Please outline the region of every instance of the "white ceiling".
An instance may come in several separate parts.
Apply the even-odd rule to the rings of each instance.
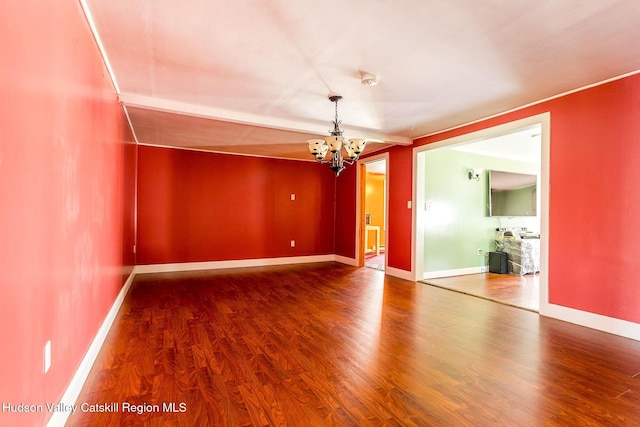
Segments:
[[[598,82],[640,70],[640,2],[636,0],[511,0],[429,0],[265,0],[82,0],[102,44],[138,142],[279,157],[310,159],[304,141],[312,136],[328,136],[335,107],[326,98],[331,92],[343,95],[338,111],[346,137],[365,136],[372,139],[367,152],[392,144],[410,144],[414,138],[473,121]],[[359,84],[363,71],[379,76],[378,86]]]
[[[506,134],[500,135],[485,139],[471,141],[451,147],[452,150],[463,151],[486,156],[513,160],[540,165],[541,163],[541,124],[528,126]]]

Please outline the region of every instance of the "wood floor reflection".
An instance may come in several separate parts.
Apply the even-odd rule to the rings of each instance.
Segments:
[[[76,403],[80,405],[119,404],[117,411],[88,412],[80,410],[69,418],[68,426],[501,426],[640,425],[640,342],[542,317],[538,314],[428,285],[396,279],[367,268],[355,268],[336,263],[314,264],[137,276]]]
[[[537,312],[539,311],[539,294],[540,290],[539,279],[539,273],[520,276],[511,274],[479,273],[474,274],[422,280],[424,283],[482,298],[525,309]]]

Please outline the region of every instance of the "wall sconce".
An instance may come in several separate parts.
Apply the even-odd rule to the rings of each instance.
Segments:
[[[468,179],[470,180],[474,180],[479,181],[480,179],[480,177],[484,170],[483,168],[477,168],[475,169],[469,169],[468,172]]]

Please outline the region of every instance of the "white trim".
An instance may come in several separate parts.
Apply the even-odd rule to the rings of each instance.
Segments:
[[[428,272],[424,272],[422,278],[423,280],[428,279],[448,277],[475,274],[486,272],[486,266],[479,266],[477,267],[473,267],[456,269],[436,271]]]
[[[576,309],[553,304],[547,304],[545,315],[549,317],[597,330],[640,341],[640,324]]]
[[[323,255],[317,256],[264,259],[212,262],[188,263],[144,265],[135,266],[116,298],[62,397],[59,403],[75,404],[84,384],[131,286],[136,275],[145,273],[186,271],[216,268],[235,268],[230,266],[258,266],[313,262],[334,261],[353,266],[357,266],[355,259],[337,255]],[[553,318],[632,339],[640,341],[640,324],[547,303],[546,308],[546,315]],[[47,427],[63,427],[71,413],[62,411],[55,412],[47,422]],[[384,274],[405,280],[415,282],[412,272],[387,266]],[[467,270],[448,270],[449,272]]]
[[[124,113],[133,136],[134,140],[136,144],[140,144],[140,142],[137,137],[137,135],[133,126],[133,124],[130,118],[130,116],[126,106],[121,104]]]
[[[541,226],[540,253],[541,259],[540,282],[539,313],[547,316],[548,298],[549,244],[549,178],[550,126],[551,117],[550,111],[532,116],[450,138],[413,148],[413,179],[412,183],[415,203],[413,215],[412,232],[412,250],[415,256],[412,255],[412,267],[417,280],[421,280],[425,273],[423,269],[424,237],[420,214],[424,207],[424,158],[423,153],[427,151],[479,139],[485,139],[497,135],[502,135],[520,128],[536,124],[541,124],[541,203],[540,216]],[[422,189],[420,193],[417,189]]]
[[[136,273],[132,271],[113,303],[103,322],[94,338],[62,397],[59,403],[71,404],[75,404],[85,382],[107,336],[119,310],[133,282]],[[60,427],[64,426],[70,414],[68,411],[59,411],[54,413],[47,423],[47,427]]]
[[[412,158],[412,187],[413,191],[412,196],[412,221],[411,244],[411,270],[414,282],[420,280],[424,277],[424,230],[425,196],[425,164],[424,155],[419,154],[423,151],[418,151],[419,146],[413,149]],[[421,241],[417,242],[417,236],[421,236]],[[417,261],[420,258],[421,262]]]
[[[229,110],[196,104],[131,93],[119,93],[119,101],[126,106],[202,118],[280,130],[312,134],[326,134],[326,125],[321,125],[248,113]],[[389,142],[404,145],[413,145],[413,138],[398,135],[386,134],[368,130],[357,129],[358,134],[372,141],[381,142]]]
[[[364,223],[364,218],[360,218],[359,215],[361,211],[360,201],[363,197],[360,193],[362,179],[360,166],[368,164],[385,160],[384,200],[385,209],[384,228],[386,233],[388,229],[389,203],[388,197],[389,157],[389,151],[357,160],[356,187],[356,212],[355,237],[356,259],[362,258],[364,261],[364,254],[365,248],[362,248],[360,244],[360,231]],[[388,256],[385,256],[385,272],[388,266]],[[388,244],[388,237],[385,237],[385,246]],[[385,253],[388,254],[388,250],[385,248]]]
[[[547,315],[549,301],[548,297],[549,293],[549,244],[550,230],[549,226],[550,208],[549,193],[550,195],[550,159],[551,129],[551,114],[548,112],[534,117],[540,118],[541,128],[541,133],[540,184],[541,188],[540,197],[540,232],[541,236],[540,243],[540,263],[539,282],[540,286],[539,291],[539,313],[543,315]]]
[[[307,256],[253,259],[216,261],[176,263],[160,264],[138,265],[133,269],[135,274],[174,272],[205,270],[211,270],[229,268],[236,268],[279,265],[308,263],[336,261],[336,255],[329,255]]]
[[[173,272],[211,269],[290,264],[320,262],[335,261],[355,266],[355,259],[348,258],[331,254],[331,255],[294,257],[263,259],[210,262],[178,263],[172,264],[136,265],[121,289],[94,338],[74,375],[61,398],[60,403],[75,404],[87,378],[128,292],[137,274],[161,272]],[[65,411],[53,412],[51,417],[47,422],[47,427],[63,427],[68,419],[70,413]]]
[[[234,156],[261,158],[292,161],[317,163],[317,161],[312,158],[310,159],[303,159],[284,157],[262,155],[246,153],[231,152],[225,151],[215,150],[211,150],[194,147],[188,147],[172,146],[160,144],[156,144],[146,143],[142,142],[137,145],[143,146],[159,148],[172,149],[178,150],[199,152],[213,154],[218,154]]]
[[[405,280],[415,282],[414,278],[413,277],[413,273],[410,271],[400,269],[392,267],[386,266],[385,269],[385,274],[391,276],[399,278]]]
[[[96,28],[95,22],[87,5],[85,0],[80,0],[80,4],[95,41],[106,68],[115,90],[117,94],[120,94],[120,89],[116,79],[115,74],[108,58],[103,44],[98,32]]]
[[[498,117],[549,101],[598,86],[629,77],[640,73],[640,69],[634,71],[617,76],[568,91],[546,98],[508,110],[488,116],[438,131],[433,132],[422,136],[414,137],[413,141],[444,133]]]
[[[334,261],[344,264],[352,266],[357,267],[357,260],[353,258],[346,257],[338,255],[335,255]]]

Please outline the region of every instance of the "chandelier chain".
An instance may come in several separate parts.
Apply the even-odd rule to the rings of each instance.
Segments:
[[[365,138],[355,138],[343,143],[343,132],[339,126],[341,122],[338,118],[338,101],[342,99],[342,96],[335,94],[331,94],[328,99],[335,104],[334,108],[335,112],[334,128],[330,133],[331,136],[324,139],[312,139],[307,141],[308,148],[312,156],[314,156],[319,163],[330,163],[330,168],[334,171],[337,177],[344,168],[345,170],[345,165],[351,165],[355,163],[364,149],[366,142]],[[348,158],[343,157],[342,149],[346,151]],[[324,158],[329,153],[329,159]]]

